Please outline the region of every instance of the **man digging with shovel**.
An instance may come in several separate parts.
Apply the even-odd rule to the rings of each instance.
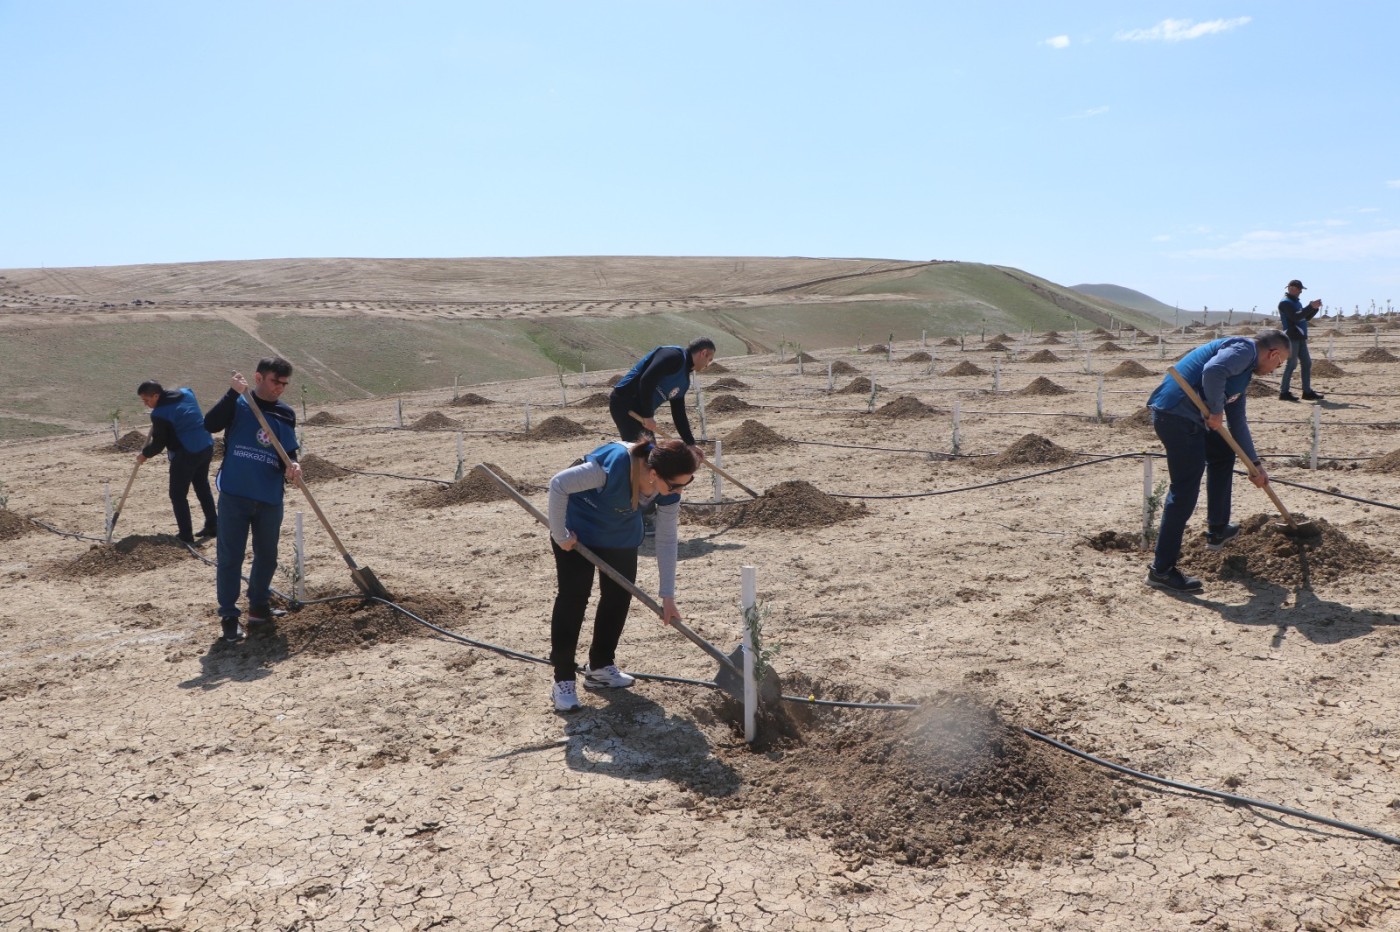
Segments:
[[[1203,587],[1200,580],[1183,574],[1176,566],[1187,522],[1195,509],[1203,474],[1207,484],[1207,547],[1216,551],[1239,532],[1239,525],[1229,523],[1235,452],[1220,432],[1228,419],[1229,431],[1247,458],[1255,465],[1249,480],[1265,490],[1270,482],[1254,449],[1246,416],[1246,389],[1253,375],[1271,373],[1289,357],[1290,340],[1279,330],[1263,330],[1252,338],[1230,337],[1213,341],[1188,353],[1173,369],[1194,391],[1210,413],[1205,417],[1191,396],[1179,385],[1171,371],[1149,398],[1154,429],[1165,448],[1170,480],[1155,551],[1146,579],[1147,585],[1178,592],[1199,592]]]
[[[212,433],[225,432],[225,457],[214,482],[219,491],[218,512],[216,590],[223,642],[233,644],[241,640],[239,600],[242,566],[251,532],[253,555],[248,587],[248,630],[267,630],[271,624],[270,587],[277,565],[285,481],[298,482],[302,468],[296,461],[285,467],[268,435],[249,405],[252,398],[290,458],[299,447],[295,430],[295,410],[279,400],[292,375],[292,364],[277,356],[259,361],[251,394],[246,380],[239,372],[233,372],[228,393],[205,415],[204,427]]]

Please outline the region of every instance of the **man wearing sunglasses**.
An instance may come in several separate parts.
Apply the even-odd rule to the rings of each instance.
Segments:
[[[255,402],[288,455],[294,461],[299,446],[295,429],[295,410],[280,400],[291,378],[292,364],[280,357],[267,357],[258,362],[252,393],[243,374],[234,371],[227,394],[204,416],[204,428],[211,433],[225,433],[225,455],[214,484],[219,491],[218,511],[216,588],[223,643],[233,644],[241,640],[239,599],[244,559],[251,534],[253,554],[248,590],[248,631],[271,630],[270,586],[277,564],[285,481],[297,482],[302,467],[296,462],[285,468],[272,442],[249,406],[249,398]]]

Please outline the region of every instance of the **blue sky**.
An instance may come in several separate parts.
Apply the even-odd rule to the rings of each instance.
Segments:
[[[1400,304],[1400,162],[1396,46],[1400,6],[1388,3],[830,2],[256,2],[0,0],[0,268],[325,256],[786,255],[965,260],[1015,266],[1064,284],[1113,282],[1187,308],[1273,309],[1287,279],[1299,277],[1330,307]]]

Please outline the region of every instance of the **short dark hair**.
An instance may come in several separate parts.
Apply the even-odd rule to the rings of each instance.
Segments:
[[[285,379],[291,377],[293,369],[291,363],[279,356],[261,358],[256,369],[256,373],[271,373]]]
[[[158,381],[152,380],[145,380],[137,387],[136,394],[139,396],[144,396],[152,394],[162,394],[164,391],[163,386]]]
[[[1258,332],[1254,337],[1257,352],[1267,352],[1274,349],[1280,349],[1286,352],[1291,352],[1291,342],[1289,337],[1281,331],[1276,329],[1266,329]]]
[[[677,438],[659,443],[639,443],[632,449],[632,457],[642,461],[645,466],[655,470],[660,477],[666,480],[670,480],[682,475],[693,475],[700,463],[691,448]]]
[[[693,355],[698,352],[704,350],[716,351],[716,346],[713,340],[708,337],[699,337],[691,341],[686,348],[688,355]]]

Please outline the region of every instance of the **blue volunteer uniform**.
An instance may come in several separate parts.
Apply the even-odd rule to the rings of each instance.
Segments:
[[[178,538],[187,543],[194,543],[191,511],[188,502],[188,493],[193,486],[204,517],[204,526],[199,534],[205,537],[215,535],[217,527],[217,511],[209,480],[209,473],[213,452],[213,438],[204,426],[204,416],[193,391],[189,387],[163,391],[150,414],[152,425],[151,438],[141,452],[147,460],[166,450],[170,467],[168,491],[176,521]]]

